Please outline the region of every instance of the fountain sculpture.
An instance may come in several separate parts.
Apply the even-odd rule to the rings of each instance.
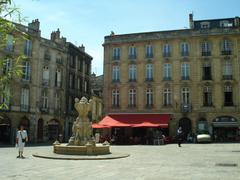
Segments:
[[[87,98],[83,97],[82,97],[80,101],[78,98],[75,98],[75,104],[74,106],[78,113],[78,116],[75,121],[72,128],[72,132],[73,132],[72,136],[69,140],[68,144],[66,144],[54,143],[54,153],[59,154],[80,155],[97,155],[110,154],[110,146],[105,144],[96,144],[94,139],[92,135],[92,128],[90,120],[89,122],[88,113],[91,111],[92,107],[92,100],[87,101],[89,100]]]

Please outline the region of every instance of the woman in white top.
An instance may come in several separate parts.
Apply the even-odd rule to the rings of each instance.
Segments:
[[[28,141],[27,131],[25,129],[24,131],[24,126],[22,125],[21,124],[20,129],[17,133],[16,140],[16,142],[19,148],[19,156],[18,154],[17,158],[24,158],[23,155],[23,151],[25,144],[25,142],[29,142]]]

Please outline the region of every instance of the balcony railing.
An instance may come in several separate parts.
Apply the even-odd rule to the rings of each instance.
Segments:
[[[205,107],[212,107],[213,106],[212,102],[204,102],[203,105]]]
[[[136,82],[137,81],[136,78],[131,78],[130,77],[129,82]]]
[[[189,80],[191,78],[188,76],[182,76],[181,79],[184,80]]]
[[[120,79],[112,79],[112,82],[115,83],[121,82],[120,81]]]
[[[181,104],[181,112],[186,112],[184,113],[188,112],[191,112],[192,111],[192,107],[190,103],[189,104],[185,103]]]
[[[128,107],[131,108],[136,108],[136,104],[128,104]]]
[[[63,59],[59,58],[57,58],[56,61],[56,63],[61,64],[63,64]]]
[[[136,54],[131,54],[127,57],[132,60],[135,59],[136,59]]]
[[[212,80],[212,76],[203,76],[203,78],[201,79],[206,80]]]
[[[112,104],[112,108],[119,108],[121,106],[118,104]]]
[[[233,102],[224,102],[224,106],[233,106]]]
[[[202,55],[203,56],[211,56],[211,52],[210,51],[206,51],[204,52],[203,50]]]
[[[182,53],[181,51],[181,56],[186,57],[184,56],[189,56],[189,52],[187,51],[183,51]]]
[[[120,56],[113,56],[112,59],[115,60],[120,60]]]
[[[149,53],[144,56],[147,58],[153,58],[153,53]]]
[[[49,112],[49,108],[43,107],[39,109],[41,110],[40,111],[44,113],[48,113]]]
[[[20,107],[20,111],[24,112],[28,112],[30,108],[29,109],[29,105],[21,104]]]
[[[42,84],[44,86],[48,86],[49,84],[49,80],[45,79],[43,79]]]
[[[171,57],[171,53],[169,52],[163,52],[163,57],[168,58],[166,57]]]
[[[231,55],[232,51],[231,53],[231,50],[222,50],[221,54],[222,52],[222,55]]]
[[[153,78],[149,77],[148,76],[145,80],[145,81],[150,82],[154,81],[153,80]]]
[[[223,75],[223,80],[232,80],[232,78],[233,80],[232,75]]]
[[[163,80],[166,81],[171,81],[172,79],[172,77],[164,77]]]
[[[153,104],[146,104],[145,107],[149,109],[153,108]]]

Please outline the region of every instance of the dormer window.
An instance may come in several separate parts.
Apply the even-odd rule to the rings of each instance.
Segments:
[[[201,24],[201,28],[204,29],[209,29],[210,27],[210,22],[202,22]]]

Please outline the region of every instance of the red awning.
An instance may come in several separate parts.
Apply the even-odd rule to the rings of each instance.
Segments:
[[[159,127],[166,128],[168,127],[168,123],[170,119],[170,115],[168,114],[111,114],[109,115],[104,117],[99,123],[100,125],[104,125],[112,127]]]
[[[112,128],[110,126],[102,125],[95,123],[93,125],[92,123],[92,128],[97,129],[108,128]]]

